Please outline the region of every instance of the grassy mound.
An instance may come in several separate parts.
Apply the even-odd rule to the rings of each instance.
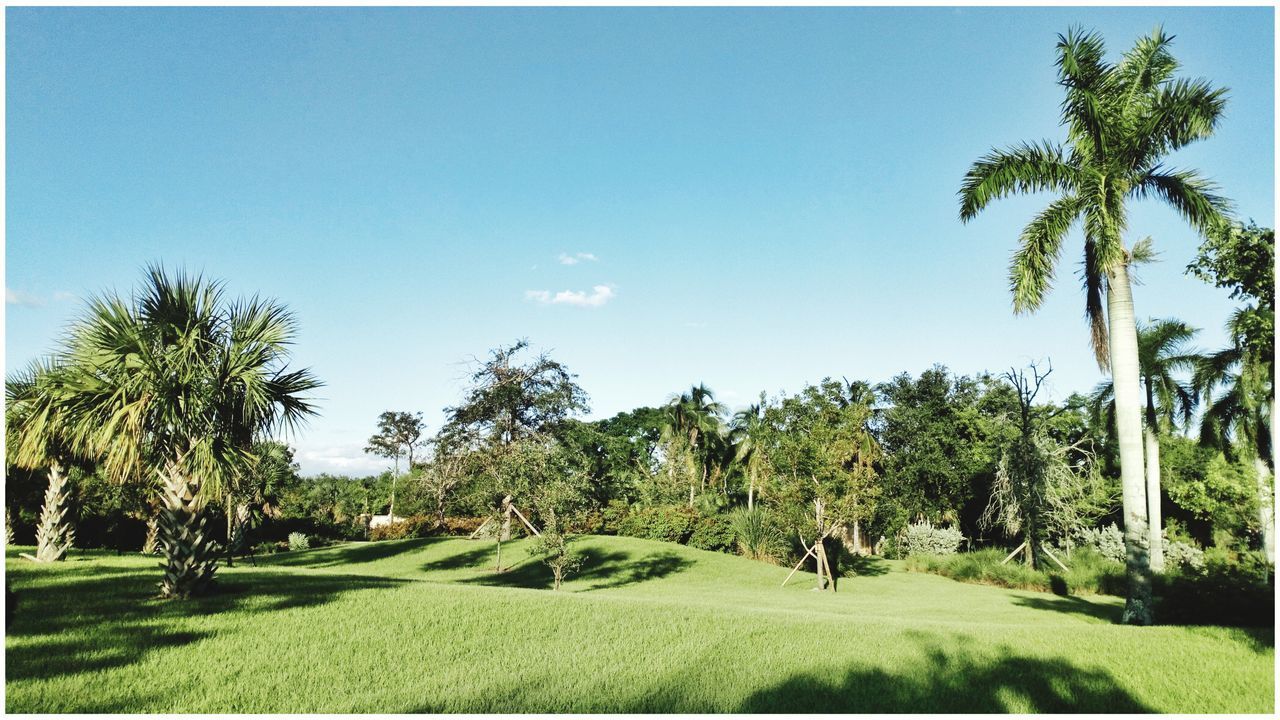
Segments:
[[[812,592],[813,574],[799,574],[781,589],[787,569],[665,543],[626,538],[590,537],[580,541],[588,561],[560,592],[550,592],[551,572],[525,555],[526,541],[503,545],[504,573],[493,573],[493,543],[440,538],[345,545],[273,556],[254,565],[219,570],[220,594],[187,603],[155,601],[155,559],[82,553],[55,567],[38,567],[9,555],[8,572],[19,603],[6,637],[7,712],[842,712],[1055,711],[1272,712],[1273,630],[1180,627],[1133,628],[1111,624],[1121,605],[1114,598],[1077,598],[959,583],[933,575],[902,572],[899,563],[867,562],[860,577],[842,580],[839,594]]]

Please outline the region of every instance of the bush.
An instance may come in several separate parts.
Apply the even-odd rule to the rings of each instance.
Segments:
[[[904,556],[921,555],[952,555],[956,553],[964,538],[957,528],[948,528],[934,527],[931,523],[923,522],[909,525],[904,529],[899,550]]]
[[[291,551],[305,550],[311,548],[311,540],[305,533],[295,532],[288,535],[288,546]]]
[[[461,535],[468,536],[475,532],[483,523],[486,518],[480,517],[445,517],[443,524],[436,524],[432,531],[435,533],[445,535]]]
[[[907,561],[908,570],[934,573],[962,581],[1061,594],[1102,594],[1123,595],[1126,589],[1123,565],[1113,562],[1090,549],[1082,549],[1073,554],[1067,562],[1069,570],[1063,572],[1055,566],[1053,571],[1043,564],[1040,569],[1032,569],[1017,559],[1001,564],[1007,553],[1002,549],[988,549],[945,556],[933,555],[911,556]]]
[[[630,513],[630,506],[625,502],[618,499],[614,499],[609,501],[605,508],[602,511],[602,521],[601,534],[619,534],[619,528]]]
[[[1123,532],[1113,523],[1103,528],[1083,530],[1077,533],[1077,538],[1081,546],[1092,549],[1107,559],[1124,565],[1126,557]]]
[[[760,561],[775,562],[786,553],[782,534],[770,515],[762,507],[749,510],[741,508],[731,513],[729,522],[733,531],[739,553],[745,557]]]
[[[732,550],[735,539],[734,531],[730,523],[721,517],[717,516],[704,516],[697,521],[688,541],[689,546],[705,550],[727,552]]]
[[[277,545],[272,542],[262,542],[255,546],[254,551],[254,555],[271,555],[277,551]]]
[[[683,506],[665,505],[638,508],[632,511],[619,523],[617,534],[626,536],[680,543],[687,543],[700,516],[693,510]]]
[[[1153,590],[1157,620],[1162,623],[1199,624],[1256,627],[1271,627],[1274,621],[1274,576],[1271,566],[1259,552],[1238,553],[1216,550],[1205,554],[1203,569],[1179,569],[1155,577]]]
[[[1172,569],[1198,571],[1205,569],[1205,556],[1204,551],[1192,544],[1176,541],[1170,542],[1167,538],[1164,542],[1164,554],[1167,567]]]

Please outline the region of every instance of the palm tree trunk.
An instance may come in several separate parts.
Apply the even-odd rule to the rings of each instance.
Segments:
[[[1264,554],[1270,564],[1275,565],[1275,537],[1273,488],[1271,471],[1264,459],[1260,457],[1255,457],[1254,463],[1257,479],[1257,487],[1259,503],[1259,516]]]
[[[1146,489],[1148,532],[1148,544],[1150,556],[1150,567],[1153,572],[1164,572],[1164,565],[1161,502],[1161,477],[1159,443],[1157,435],[1152,428],[1148,427],[1144,429],[1146,472]]]
[[[37,546],[35,557],[27,556],[37,562],[56,562],[64,559],[74,540],[74,531],[67,519],[69,493],[68,478],[58,463],[52,463],[48,472],[49,479],[39,522],[36,531]]]
[[[1128,595],[1122,619],[1127,624],[1148,625],[1152,623],[1151,570],[1147,548],[1146,497],[1143,456],[1142,396],[1140,387],[1137,336],[1129,274],[1127,264],[1121,264],[1108,272],[1107,313],[1111,371],[1113,382],[1121,474]]]
[[[197,501],[198,486],[175,464],[170,464],[164,473],[163,504],[159,517],[159,539],[165,558],[165,573],[160,585],[162,597],[183,599],[203,594],[211,586],[217,563],[219,548],[205,530],[206,517]]]

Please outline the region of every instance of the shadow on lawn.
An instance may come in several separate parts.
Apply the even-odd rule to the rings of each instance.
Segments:
[[[1046,597],[1013,597],[1014,604],[1035,609],[1060,612],[1088,617],[1112,623],[1119,622],[1123,610],[1121,606],[1093,602],[1077,597]]]
[[[583,562],[580,571],[569,576],[569,580],[575,584],[587,581],[598,581],[588,587],[587,591],[615,588],[656,579],[680,572],[692,566],[693,562],[668,551],[650,553],[637,559],[630,553],[619,551],[604,551],[594,548],[586,548],[580,551]],[[554,585],[551,570],[536,557],[529,557],[501,573],[487,572],[478,576],[461,580],[461,582],[491,586],[517,587],[535,589],[549,589]],[[476,551],[467,551],[462,555],[469,555]],[[487,549],[479,558],[487,556]]]
[[[199,618],[246,608],[261,612],[325,604],[347,591],[394,587],[409,582],[362,576],[291,574],[261,570],[242,570],[219,579],[213,595],[184,601],[157,599],[158,569],[139,568],[127,575],[113,571],[95,575],[78,569],[57,569],[44,577],[16,583],[16,611],[6,630],[9,638],[19,641],[6,648],[6,680],[43,679],[119,667],[140,661],[152,650],[178,647],[193,643],[212,634],[199,628]]]
[[[1107,671],[1080,668],[1061,660],[1018,656],[1006,648],[996,660],[978,658],[961,651],[948,652],[933,648],[913,675],[905,677],[874,668],[850,668],[837,680],[801,674],[753,694],[733,711],[744,713],[885,713],[908,712],[933,713],[953,712],[976,713],[1004,712],[1059,713],[1132,713],[1153,711],[1124,690]]]
[[[855,575],[865,577],[886,575],[889,571],[889,564],[881,558],[854,554],[846,554],[841,560],[842,570],[846,569],[852,571]]]
[[[312,550],[257,557],[255,562],[262,567],[279,566],[320,568],[372,562],[403,554],[416,552],[431,544],[452,539],[451,537],[431,537],[405,540],[350,543]],[[247,559],[239,561],[248,564]]]

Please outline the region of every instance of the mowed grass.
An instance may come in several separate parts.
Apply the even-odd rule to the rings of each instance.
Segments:
[[[155,600],[156,560],[85,552],[55,567],[38,567],[9,553],[6,567],[18,604],[6,638],[7,712],[950,712],[1273,712],[1274,630],[1113,625],[1121,603],[1113,598],[1073,598],[959,583],[939,576],[904,572],[893,562],[868,561],[833,594],[812,592],[814,575],[798,574],[785,589],[779,586],[788,569],[675,545],[627,538],[591,537],[579,541],[588,563],[560,592],[552,592],[548,568],[526,557],[526,540],[503,545],[504,574],[493,573],[493,542],[441,539],[351,544],[281,555],[219,571],[221,593],[195,602]]]

